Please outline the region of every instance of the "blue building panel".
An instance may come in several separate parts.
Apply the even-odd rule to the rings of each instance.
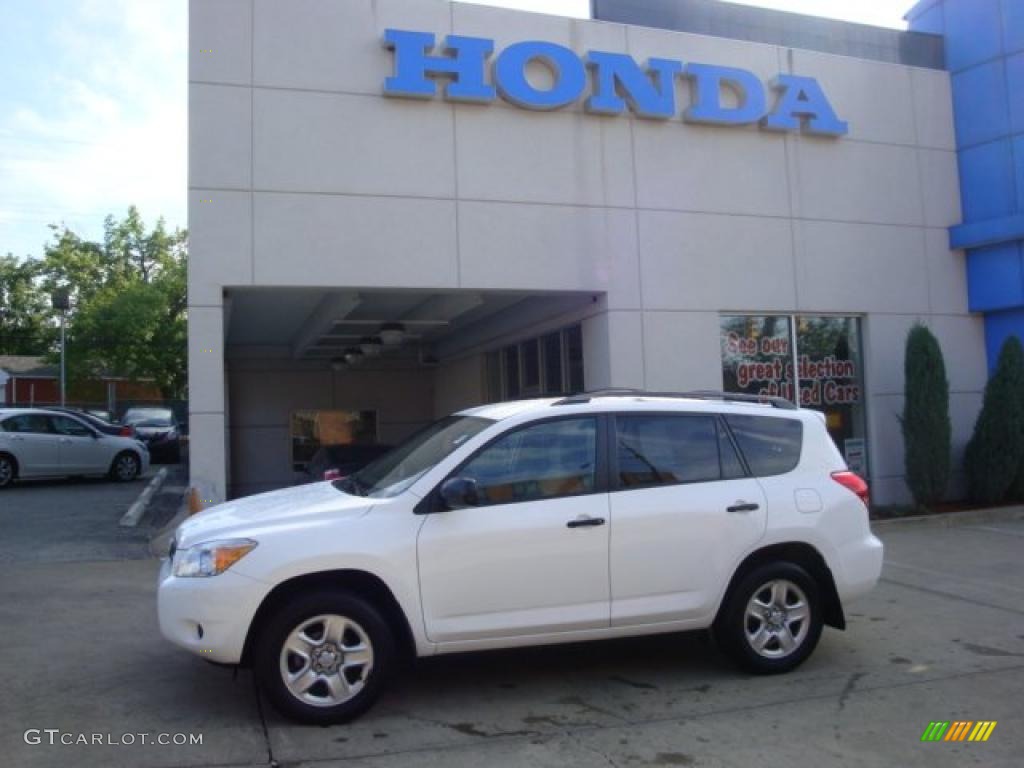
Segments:
[[[997,311],[1024,305],[1024,267],[1021,262],[1021,249],[1017,242],[973,249],[967,253],[968,297],[969,310],[976,312],[986,312]]]
[[[1005,58],[1006,79],[1011,131],[1016,134],[1024,132],[1024,51]],[[1020,6],[1024,9],[1024,1]]]
[[[1024,51],[1024,3],[1019,0],[1002,0],[1003,39],[1005,52],[1009,54]]]
[[[952,82],[955,128],[958,148],[969,147],[1006,135],[1010,132],[1010,119],[1007,95],[1006,69],[1001,58],[953,74]]]
[[[1001,0],[946,0],[944,6],[947,66],[954,73],[997,57],[1003,52]]]
[[[943,7],[940,2],[929,7],[920,14],[914,21],[913,29],[920,32],[939,35],[944,34],[944,18]]]
[[[1012,143],[1009,137],[959,151],[959,160],[963,221],[968,222],[1005,217],[1014,213],[1017,205],[1016,196]]]

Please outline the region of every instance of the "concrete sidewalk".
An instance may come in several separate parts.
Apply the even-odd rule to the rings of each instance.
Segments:
[[[251,674],[213,667],[166,644],[157,632],[154,601],[156,561],[0,565],[0,675],[0,748],[7,764],[19,766],[333,766],[630,766],[653,765],[734,766],[1018,766],[1024,742],[1019,725],[1024,673],[1024,521],[949,529],[920,526],[885,532],[888,560],[882,584],[868,598],[850,607],[848,632],[827,631],[814,657],[794,674],[756,679],[739,674],[714,651],[701,633],[425,660],[367,716],[350,726],[311,728],[285,722],[257,697]],[[70,733],[202,733],[202,746],[57,746],[24,744],[26,728],[57,728]],[[989,743],[921,743],[919,738],[930,720],[999,720]]]

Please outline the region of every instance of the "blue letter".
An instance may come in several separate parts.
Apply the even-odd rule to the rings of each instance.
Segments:
[[[838,118],[819,85],[815,79],[791,75],[779,75],[773,83],[773,87],[783,91],[774,112],[762,121],[764,127],[771,130],[784,131],[801,129],[801,122],[805,133],[833,136],[840,136],[848,133],[848,124]]]
[[[677,61],[658,59],[649,60],[646,71],[640,68],[631,56],[620,54],[592,51],[587,54],[587,62],[594,73],[594,92],[584,105],[588,112],[607,115],[619,115],[628,102],[630,109],[640,117],[671,118],[676,114],[674,77],[682,71],[682,64]],[[656,78],[654,83],[650,76],[652,72]]]
[[[506,100],[521,107],[542,110],[550,110],[565,106],[579,98],[586,85],[586,71],[584,65],[573,51],[557,44],[531,41],[511,45],[500,54],[495,63],[495,79],[500,94]],[[540,90],[533,87],[527,79],[526,70],[530,62],[536,58],[546,64],[553,74],[554,84],[550,90]]]
[[[427,55],[435,46],[434,34],[388,29],[385,33],[385,47],[394,50],[394,76],[387,78],[384,88],[385,95],[424,98],[432,98],[436,93],[436,83],[426,75],[444,75],[453,79],[445,88],[445,97],[453,101],[476,102],[489,102],[495,99],[495,89],[484,82],[485,62],[493,50],[493,40],[449,35],[446,39],[443,56]]]
[[[728,125],[739,125],[755,123],[765,117],[766,103],[764,89],[759,79],[751,72],[740,69],[699,64],[689,64],[686,68],[686,73],[693,81],[695,92],[693,105],[684,112],[684,119],[688,122]],[[729,108],[721,105],[722,87],[728,87],[736,93],[739,100],[739,106]]]

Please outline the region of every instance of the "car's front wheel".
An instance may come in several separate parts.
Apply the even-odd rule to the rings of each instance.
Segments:
[[[802,663],[813,651],[820,637],[823,625],[819,589],[814,579],[801,566],[788,562],[776,562],[759,566],[742,577],[731,590],[714,626],[715,636],[723,650],[747,671],[764,674],[787,672]]]
[[[375,702],[394,659],[394,640],[388,624],[371,604],[356,596],[346,593],[320,592],[290,601],[264,623],[255,648],[255,671],[262,687],[276,708],[285,716],[301,722],[321,725],[348,722],[366,711]]]
[[[132,481],[136,479],[140,473],[141,469],[141,465],[138,457],[130,452],[126,451],[118,455],[113,461],[110,473],[113,478],[119,481],[126,482]]]

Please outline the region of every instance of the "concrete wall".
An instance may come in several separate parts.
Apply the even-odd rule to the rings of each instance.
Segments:
[[[906,330],[918,318],[938,332],[953,379],[956,441],[962,445],[978,404],[985,373],[983,324],[967,312],[963,257],[946,246],[946,228],[960,220],[949,76],[942,72],[709,37],[427,0],[195,0],[191,3],[190,114],[190,354],[195,468],[222,484],[224,391],[217,371],[195,366],[222,354],[221,288],[228,285],[308,285],[591,291],[603,297],[584,321],[587,386],[721,387],[718,316],[724,312],[841,312],[865,315],[872,479],[877,500],[905,499],[899,429],[894,415],[902,403],[902,349]],[[575,48],[629,52],[636,60],[664,57],[747,68],[766,80],[783,71],[817,77],[851,132],[839,140],[636,119],[585,115],[579,105],[540,115],[500,103],[484,106],[386,99],[380,93],[393,64],[379,41],[389,26],[496,38],[497,48],[526,39],[543,39]],[[259,406],[254,382],[232,375],[231,390],[237,416]],[[429,411],[449,410],[447,386]],[[457,363],[433,374],[459,379]],[[247,462],[234,440],[235,471]],[[679,104],[690,100],[680,82]]]
[[[347,370],[342,374],[289,360],[244,359],[230,362],[231,423],[230,428],[231,478],[230,496],[240,496],[293,484],[304,477],[291,471],[290,419],[293,411],[306,409],[373,410],[378,411],[378,438],[381,443],[395,444],[434,419],[434,389],[432,372],[424,369],[396,368],[375,371]]]

